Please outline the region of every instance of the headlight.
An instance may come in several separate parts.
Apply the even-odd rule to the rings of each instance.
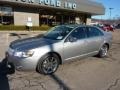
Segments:
[[[26,51],[22,52],[16,52],[15,51],[14,56],[21,57],[32,57],[34,53],[34,51]]]

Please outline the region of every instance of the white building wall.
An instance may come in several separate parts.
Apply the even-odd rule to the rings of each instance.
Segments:
[[[39,26],[39,14],[37,13],[33,13],[23,12],[19,12],[15,11],[14,14],[14,25],[26,25],[28,21],[28,18],[32,18],[31,19],[33,26]]]

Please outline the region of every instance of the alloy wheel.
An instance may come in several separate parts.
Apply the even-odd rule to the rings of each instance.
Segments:
[[[50,74],[54,72],[55,72],[58,67],[58,62],[57,58],[53,57],[54,56],[50,56],[48,57],[43,61],[42,66],[43,72],[46,74]]]

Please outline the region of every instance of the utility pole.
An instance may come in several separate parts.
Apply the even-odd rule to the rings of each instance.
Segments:
[[[110,20],[113,18],[111,17],[112,15],[112,10],[115,8],[109,8],[110,12]]]

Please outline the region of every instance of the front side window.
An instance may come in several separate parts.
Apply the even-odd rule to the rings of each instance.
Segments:
[[[88,37],[91,37],[102,36],[103,34],[100,30],[94,27],[88,27],[87,29],[87,33]]]
[[[86,29],[85,27],[80,27],[76,29],[71,33],[70,37],[76,38],[77,40],[86,38],[86,31],[85,33]]]

